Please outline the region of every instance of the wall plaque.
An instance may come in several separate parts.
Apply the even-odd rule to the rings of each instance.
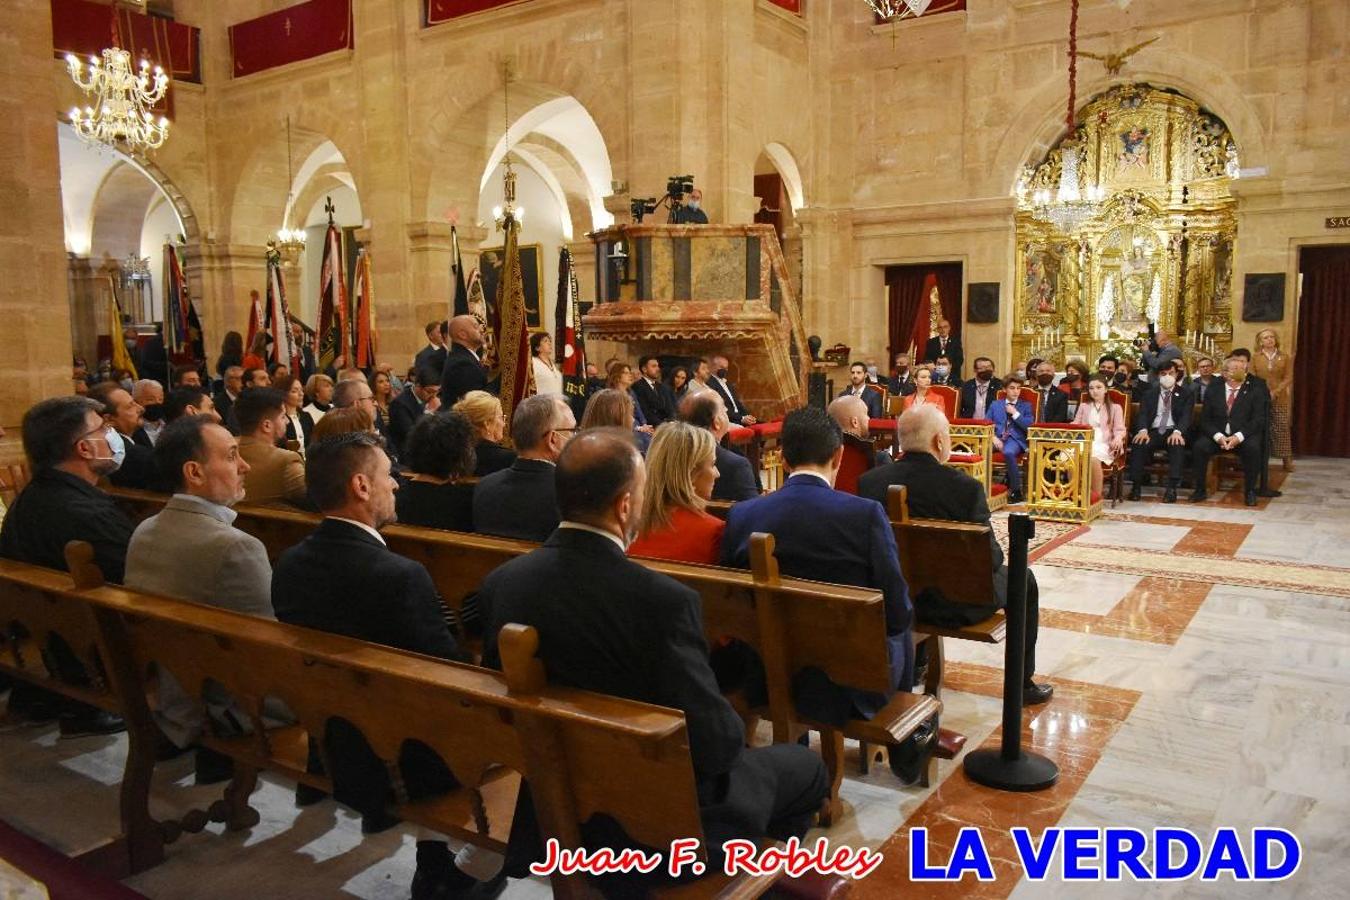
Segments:
[[[1242,315],[1243,320],[1249,322],[1277,322],[1284,320],[1285,284],[1285,273],[1250,273],[1245,276]]]
[[[999,305],[1000,283],[996,282],[988,283],[972,283],[968,285],[967,322],[974,324],[998,323],[999,319]]]
[[[1325,221],[1325,225],[1327,229],[1350,228],[1350,216],[1336,216],[1334,217],[1328,217]]]

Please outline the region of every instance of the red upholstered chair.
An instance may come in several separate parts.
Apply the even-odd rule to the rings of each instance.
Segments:
[[[840,468],[834,486],[836,490],[856,495],[860,476],[871,468],[874,461],[870,443],[846,441]]]
[[[945,410],[949,423],[955,420],[959,409],[959,392],[954,388],[948,385],[933,385],[928,389],[932,392],[944,398]]]

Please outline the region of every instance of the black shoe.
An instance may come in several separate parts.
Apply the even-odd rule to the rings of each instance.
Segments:
[[[120,717],[99,709],[91,709],[83,712],[61,715],[59,723],[60,737],[71,738],[95,735],[108,735],[126,731],[125,721]]]
[[[401,822],[400,818],[384,811],[363,814],[361,830],[363,835],[376,834],[387,830],[397,825]]]
[[[1188,498],[1190,502],[1200,502],[1206,500],[1208,496],[1207,491],[1202,487],[1194,490]]]
[[[1258,500],[1257,491],[1246,491],[1244,499],[1245,505],[1249,507],[1253,507],[1257,506]]]
[[[195,757],[194,768],[194,784],[198,786],[214,784],[230,780],[234,773],[234,760],[228,756],[205,747],[198,747]]]
[[[920,779],[931,748],[936,739],[938,731],[936,715],[918,728],[910,737],[900,744],[891,746],[888,753],[890,769],[904,785],[913,785]]]
[[[1168,486],[1165,491],[1162,500],[1165,503],[1175,503],[1177,499],[1177,490],[1175,486]]]
[[[6,710],[9,717],[32,723],[41,723],[53,721],[60,717],[63,707],[63,698],[57,695],[24,682],[15,682],[11,688]]]
[[[1141,501],[1141,487],[1138,483],[1132,484],[1132,486],[1128,496],[1128,501]]]
[[[1274,498],[1282,496],[1282,491],[1271,489],[1257,490],[1257,496],[1264,498]]]
[[[295,793],[295,804],[299,807],[307,807],[320,802],[328,798],[328,793],[320,789],[307,784],[301,783],[297,785]]]
[[[1049,684],[1037,685],[1028,678],[1023,688],[1023,707],[1043,704],[1051,699],[1054,692],[1053,686]]]

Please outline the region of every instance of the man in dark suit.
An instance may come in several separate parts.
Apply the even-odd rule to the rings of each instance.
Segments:
[[[1215,361],[1207,357],[1202,357],[1196,363],[1196,373],[1190,384],[1193,402],[1197,404],[1203,404],[1206,393],[1211,384],[1221,383],[1223,379],[1215,375]]]
[[[310,497],[324,517],[317,529],[278,558],[271,580],[271,603],[279,621],[453,661],[468,661],[447,628],[433,580],[423,566],[389,550],[378,530],[396,520],[394,493],[397,489],[389,458],[373,434],[355,431],[314,442],[307,452],[306,475]],[[335,722],[323,737],[333,765],[334,797],[363,813],[366,831],[388,826],[385,806],[392,793],[386,769],[352,730]],[[470,890],[476,882],[454,865],[466,857],[452,861],[445,843],[419,840],[413,897],[443,896],[437,890]],[[399,764],[410,796],[427,797],[453,789],[458,782],[442,763],[406,750]]]
[[[474,489],[473,510],[474,530],[480,533],[529,541],[543,541],[554,531],[559,521],[555,484],[556,463],[565,445],[576,431],[576,421],[569,405],[561,395],[549,394],[527,397],[514,411],[511,427],[512,440],[517,449],[517,457],[510,467],[485,476]]]
[[[967,419],[987,419],[989,408],[996,402],[997,391],[1002,388],[1002,381],[994,375],[994,362],[985,356],[974,359],[974,378],[961,385],[959,393],[960,400],[958,418]]]
[[[916,391],[909,353],[900,353],[895,355],[894,362],[894,373],[890,379],[888,385],[889,393],[893,396],[908,396]]]
[[[756,424],[756,418],[750,414],[731,383],[727,380],[729,361],[725,356],[717,355],[712,358],[711,365],[712,371],[707,381],[708,386],[712,387],[722,397],[730,423],[747,427]]]
[[[645,479],[644,465],[630,437],[614,429],[594,429],[572,440],[558,461],[557,494],[563,522],[540,549],[500,566],[484,580],[478,599],[486,620],[483,665],[499,668],[498,633],[506,622],[535,627],[539,636],[538,654],[553,683],[678,709],[684,713],[710,861],[719,866],[722,845],[727,839],[772,837],[779,840],[804,835],[829,788],[822,761],[809,749],[789,743],[747,750],[743,722],[717,688],[701,621],[701,600],[695,591],[625,557],[625,547],[638,531]],[[598,822],[582,828],[587,845],[613,845],[624,836]],[[509,855],[539,858],[539,849],[513,845]]]
[[[1261,389],[1248,381],[1245,360],[1230,356],[1224,363],[1224,382],[1220,385],[1214,385],[1207,391],[1201,417],[1201,433],[1194,446],[1194,477],[1196,487],[1190,498],[1193,503],[1207,499],[1205,477],[1210,459],[1218,452],[1235,452],[1241,458],[1244,475],[1244,500],[1247,506],[1255,506],[1257,502],[1257,480],[1259,472],[1261,449],[1261,437],[1265,424],[1260,418],[1262,407]]]
[[[902,414],[898,424],[900,440],[906,451],[901,460],[865,473],[859,480],[859,496],[873,500],[885,507],[889,486],[898,484],[908,486],[908,510],[913,517],[990,525],[990,513],[983,485],[968,474],[945,466],[951,447],[948,421],[936,408],[924,404]],[[1024,658],[1023,702],[1029,705],[1044,703],[1053,695],[1053,686],[1034,684],[1039,613],[1039,590],[1034,574],[1029,569],[1027,579],[1027,625]],[[1002,550],[991,530],[989,541],[994,568],[993,595],[999,608],[1007,607],[1008,572]],[[922,595],[914,601],[920,608],[923,603]]]
[[[1039,402],[1037,423],[1067,423],[1071,421],[1068,409],[1069,396],[1053,385],[1055,374],[1054,364],[1048,361],[1040,361],[1034,373],[1028,372],[1029,376],[1035,380],[1034,390],[1039,396]]]
[[[959,380],[964,360],[963,351],[960,336],[951,336],[951,323],[944,318],[939,323],[937,335],[930,338],[925,344],[924,360],[935,364],[940,356],[946,356],[951,363],[951,375],[953,379]]]
[[[934,363],[931,370],[932,384],[947,386],[959,390],[962,385],[962,381],[958,376],[949,358],[945,355],[940,355]]]
[[[300,360],[300,371],[291,373],[307,382],[310,377],[317,372],[317,367],[312,340],[307,340],[304,327],[298,322],[292,321],[291,329],[293,344],[298,352]]]
[[[214,408],[228,429],[238,435],[238,428],[233,416],[233,404],[242,392],[243,388],[243,376],[244,370],[238,366],[230,366],[224,370],[221,387],[212,397]]]
[[[687,394],[679,405],[679,419],[697,427],[706,429],[712,433],[717,444],[715,462],[719,475],[714,485],[712,497],[718,500],[739,501],[757,497],[760,493],[759,479],[748,459],[723,446],[722,440],[731,427],[721,396],[713,391],[702,391],[695,394]]]
[[[440,408],[439,395],[441,373],[431,365],[418,367],[410,384],[390,402],[388,429],[390,440],[400,457],[405,452],[408,434],[424,414],[436,412]]]
[[[438,382],[446,362],[448,353],[442,333],[442,327],[445,323],[441,321],[434,321],[426,324],[425,329],[428,344],[417,353],[414,360],[414,367],[418,370],[429,367],[437,374]]]
[[[655,428],[666,422],[676,418],[676,402],[672,390],[661,378],[661,366],[658,358],[654,356],[644,356],[639,359],[640,377],[634,382],[631,389],[645,422]]]
[[[1140,500],[1145,466],[1155,450],[1164,449],[1168,452],[1169,478],[1162,498],[1165,503],[1175,502],[1183,470],[1186,437],[1191,429],[1194,410],[1194,399],[1190,391],[1180,384],[1176,373],[1181,364],[1175,363],[1159,371],[1140,402],[1132,428],[1133,434],[1130,456],[1130,473],[1132,484],[1129,500]]]
[[[832,489],[844,455],[840,426],[825,412],[813,406],[794,410],[785,418],[781,437],[783,457],[791,475],[780,490],[732,507],[723,537],[721,556],[722,565],[750,568],[750,536],[758,531],[774,535],[781,573],[787,576],[878,589],[884,594],[888,660],[891,674],[890,691],[885,694],[853,690],[834,684],[817,669],[805,669],[794,677],[794,700],[798,710],[808,718],[842,726],[851,718],[868,719],[880,712],[895,691],[912,688],[914,653],[911,631],[913,611],[900,567],[894,535],[882,508],[866,499]],[[937,729],[922,728],[916,738],[891,751],[892,768],[908,784],[917,777],[919,764]]]
[[[126,390],[111,382],[104,382],[91,389],[88,396],[104,404],[104,421],[122,436],[125,449],[125,456],[120,466],[107,477],[114,486],[164,492],[166,487],[156,465],[152,449],[135,442],[134,436],[143,423],[143,409]]]
[[[488,390],[488,380],[479,354],[485,342],[484,330],[473,315],[459,315],[450,320],[449,331],[452,344],[447,354],[442,375],[440,395],[442,403],[451,406],[472,390]]]
[[[863,362],[854,362],[850,364],[849,375],[849,385],[837,395],[838,397],[853,396],[862,400],[867,406],[869,418],[883,418],[884,412],[882,405],[882,392],[873,387],[869,386],[867,368]]]
[[[1254,374],[1251,369],[1251,352],[1246,348],[1235,348],[1230,355],[1242,360],[1247,374],[1247,382],[1251,383],[1259,392],[1260,398],[1259,410],[1257,420],[1261,427],[1260,463],[1258,469],[1258,497],[1282,497],[1282,491],[1270,489],[1268,483],[1270,434],[1272,398],[1268,382],[1263,378]]]

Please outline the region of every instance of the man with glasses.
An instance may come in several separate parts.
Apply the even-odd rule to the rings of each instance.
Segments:
[[[22,427],[24,450],[33,473],[31,483],[19,494],[0,527],[0,557],[65,571],[64,547],[71,540],[85,541],[93,546],[95,560],[107,582],[123,583],[127,548],[135,526],[112,498],[96,486],[100,478],[115,472],[125,452],[121,435],[103,419],[101,404],[93,399],[72,396],[48,399],[33,406],[24,416]],[[123,729],[121,720],[100,710],[63,700],[41,690],[16,684],[8,706],[11,713],[37,719],[60,716],[62,736],[109,733]],[[77,683],[88,679],[77,660],[56,657],[62,677]]]
[[[555,470],[557,460],[567,442],[577,430],[575,417],[568,403],[560,395],[535,395],[524,400],[515,410],[511,425],[511,437],[517,449],[517,458],[511,467],[484,477],[474,491],[474,529],[480,533],[532,541],[543,541],[556,529],[560,520],[556,501]]]

